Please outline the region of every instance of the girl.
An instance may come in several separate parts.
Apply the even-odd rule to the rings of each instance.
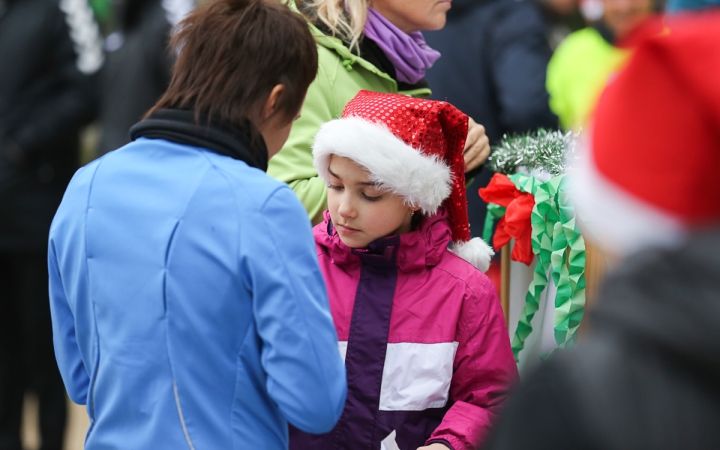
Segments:
[[[492,251],[479,238],[469,242],[462,152],[469,118],[447,103],[408,98],[402,95],[361,91],[346,107],[341,118],[323,125],[316,137],[313,150],[315,168],[327,184],[329,208],[322,223],[314,228],[317,250],[329,292],[330,304],[348,377],[348,397],[340,421],[331,433],[315,436],[295,431],[291,435],[291,449],[332,449],[429,448],[461,450],[475,449],[483,440],[517,373],[503,316],[493,285],[478,268],[487,269]],[[447,249],[451,239],[454,252]]]

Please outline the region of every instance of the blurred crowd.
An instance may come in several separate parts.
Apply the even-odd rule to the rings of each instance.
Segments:
[[[197,4],[190,0],[0,0],[0,450],[21,450],[21,420],[24,395],[31,393],[38,398],[39,426],[43,450],[61,449],[67,420],[66,394],[55,360],[48,293],[47,243],[50,225],[68,183],[80,165],[129,143],[131,129],[167,90],[176,56],[167,49],[171,31]],[[587,130],[603,90],[633,54],[634,33],[640,33],[651,16],[704,5],[685,5],[691,0],[675,0],[669,5],[652,0],[453,0],[444,29],[423,33],[428,45],[442,54],[425,76],[434,99],[449,101],[483,127],[491,147],[505,135],[541,129]],[[561,365],[530,384],[531,392],[511,408],[519,423],[532,423],[531,408],[551,402],[540,393],[546,385],[556,386],[559,375],[569,376]],[[476,193],[494,174],[482,165],[468,173],[468,209],[473,233],[479,237],[485,217],[485,205]],[[627,448],[589,446],[590,437],[578,434],[573,421],[564,417],[548,419],[548,428],[567,426],[570,444],[564,445],[556,430],[552,448]],[[511,418],[502,425],[493,448],[531,447],[543,432],[537,425],[525,441],[513,435]],[[687,251],[699,253],[704,245],[715,245],[711,238],[705,238]],[[601,313],[601,321],[623,312],[619,306]],[[608,400],[577,394],[585,402]],[[718,292],[708,288],[701,295],[710,297]],[[633,430],[621,424],[622,432],[632,436]],[[595,350],[604,356],[605,342]],[[593,375],[584,371],[576,376],[589,378]]]
[[[38,400],[38,421],[43,449],[62,449],[67,417],[67,397],[55,360],[48,300],[47,237],[51,221],[68,183],[80,164],[82,153],[85,160],[129,142],[128,130],[165,90],[171,74],[172,56],[167,53],[168,32],[193,6],[189,0],[136,0],[88,3],[84,0],[6,0],[0,4],[0,183],[0,449],[20,449],[22,408],[25,392],[33,392]],[[99,142],[83,146],[83,136],[97,124],[103,124]]]

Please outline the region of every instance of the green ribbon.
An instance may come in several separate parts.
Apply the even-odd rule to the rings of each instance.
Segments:
[[[556,199],[560,217],[554,228],[553,253],[551,258],[553,270],[552,276],[558,292],[555,301],[554,329],[556,341],[561,349],[570,344],[574,344],[577,336],[577,330],[580,325],[584,312],[586,285],[585,275],[586,259],[585,244],[576,217],[574,208],[570,205],[568,183],[567,178],[562,176],[560,181]]]
[[[584,273],[586,260],[584,240],[578,226],[574,210],[568,200],[568,183],[564,174],[543,183],[531,176],[516,174],[509,177],[520,191],[530,193],[535,197],[535,205],[531,214],[532,238],[532,248],[537,260],[533,278],[528,289],[515,334],[512,340],[512,347],[516,360],[519,360],[519,354],[532,330],[531,322],[539,307],[540,296],[547,286],[549,271],[557,290],[555,300],[554,335],[559,348],[563,348],[574,343],[584,310],[586,285]],[[505,207],[489,204],[485,227],[485,238],[489,228],[491,233],[493,220],[503,216]]]
[[[506,212],[506,208],[500,205],[492,203],[487,204],[487,211],[484,225],[483,234],[483,239],[488,245],[492,245],[493,239],[493,227],[496,220],[498,220],[504,216]]]

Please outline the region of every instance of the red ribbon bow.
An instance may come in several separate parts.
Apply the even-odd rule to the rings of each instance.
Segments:
[[[523,192],[517,189],[515,185],[505,174],[495,174],[486,188],[479,188],[479,195],[487,203],[493,203],[506,207],[506,214],[499,220],[493,240],[494,249],[499,249],[508,243],[511,238],[516,239],[510,258],[530,266],[534,257],[531,242],[531,214],[535,203],[533,194]]]

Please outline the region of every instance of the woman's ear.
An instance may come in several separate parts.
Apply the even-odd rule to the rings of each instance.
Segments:
[[[277,106],[282,95],[284,88],[283,84],[277,84],[272,90],[266,101],[266,102],[262,110],[262,120],[265,121],[267,120],[275,114],[277,110]]]

